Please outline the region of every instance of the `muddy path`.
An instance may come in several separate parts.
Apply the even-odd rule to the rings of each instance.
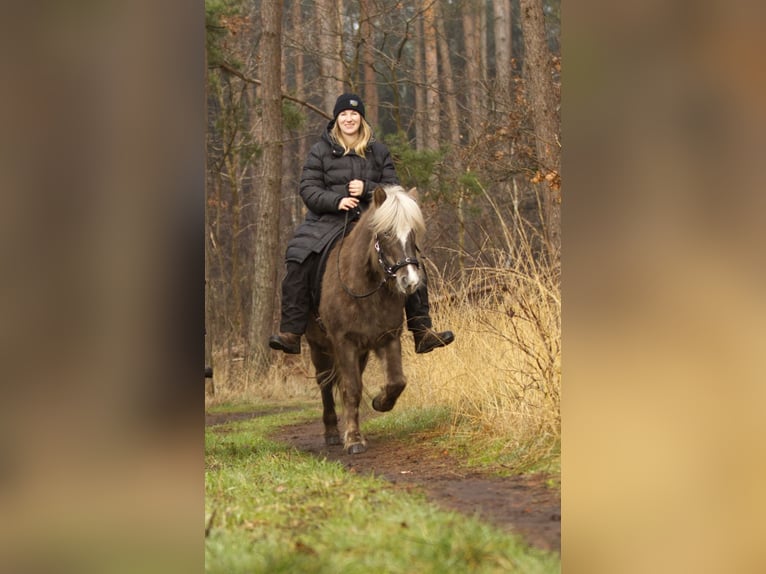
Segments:
[[[561,528],[560,493],[556,490],[545,485],[549,477],[541,474],[505,477],[500,477],[468,468],[457,459],[430,445],[422,443],[418,444],[374,433],[366,433],[369,449],[363,454],[347,455],[339,445],[329,447],[324,444],[322,423],[318,421],[284,426],[270,438],[317,457],[342,463],[350,472],[372,474],[385,479],[398,488],[423,492],[429,501],[445,509],[456,511],[479,518],[505,530],[519,534],[529,544],[535,547],[560,552]],[[206,425],[250,418],[265,414],[261,412],[206,415]]]

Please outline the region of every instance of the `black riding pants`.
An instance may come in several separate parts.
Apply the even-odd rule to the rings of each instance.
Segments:
[[[287,333],[301,334],[305,333],[311,307],[311,288],[320,260],[320,255],[316,253],[312,253],[301,263],[290,261],[286,261],[286,274],[282,283],[281,313],[280,332]]]
[[[280,332],[287,333],[301,334],[305,333],[311,306],[311,292],[312,282],[319,264],[320,256],[312,252],[303,263],[287,261],[286,266],[286,274],[282,283],[282,294]],[[407,319],[407,326],[410,331],[417,331],[432,327],[432,321],[430,317],[430,307],[428,299],[427,284],[425,279],[422,286],[405,300],[405,311]]]

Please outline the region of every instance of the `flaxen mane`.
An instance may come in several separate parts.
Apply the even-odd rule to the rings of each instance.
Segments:
[[[422,235],[425,231],[425,225],[421,211],[415,200],[400,186],[390,186],[385,189],[388,198],[380,205],[370,217],[369,225],[374,234],[390,233],[402,240],[412,230],[418,235]]]

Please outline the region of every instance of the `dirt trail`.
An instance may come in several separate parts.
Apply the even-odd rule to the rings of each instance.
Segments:
[[[340,446],[329,447],[324,444],[322,423],[318,421],[287,426],[280,429],[271,438],[318,457],[341,462],[350,472],[374,474],[405,490],[421,490],[431,502],[447,509],[478,517],[501,528],[521,535],[528,544],[539,548],[560,552],[561,523],[559,491],[546,487],[546,475],[534,475],[499,477],[468,469],[456,459],[431,446],[416,444],[374,433],[366,433],[368,452],[356,455],[347,455]],[[206,425],[261,416],[265,413],[206,415]]]

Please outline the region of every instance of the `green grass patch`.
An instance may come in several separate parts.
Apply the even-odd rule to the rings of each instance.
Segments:
[[[458,421],[447,406],[435,406],[425,408],[415,407],[394,411],[383,416],[364,421],[363,430],[367,432],[376,432],[391,437],[430,445],[453,455],[467,466],[482,469],[501,476],[512,474],[545,472],[559,477],[560,471],[560,442],[557,438],[541,435],[532,443],[514,442],[511,437],[498,437],[482,431],[464,421]]]
[[[318,408],[317,401],[261,401],[254,405],[252,401],[240,400],[232,400],[213,405],[206,408],[206,412],[212,414],[235,413],[257,413],[266,414],[303,409]]]
[[[496,572],[560,572],[559,555],[529,548],[518,538],[469,517],[436,509],[421,495],[399,491],[381,479],[349,473],[341,464],[318,459],[265,438],[278,427],[320,416],[317,407],[265,415],[206,429],[206,522],[210,528],[206,543],[206,572],[233,574],[240,572],[328,573],[411,572],[425,573]],[[422,413],[407,412],[366,421],[370,427],[387,432],[423,432],[445,422],[449,415],[437,409]]]
[[[546,473],[558,477],[560,473],[560,440],[554,437],[539,436],[533,441],[516,441],[511,437],[501,437],[486,435],[473,429],[458,425],[452,429],[452,434],[441,436],[435,440],[434,444],[443,448],[464,462],[467,466],[480,468],[502,476],[510,474]]]
[[[420,443],[424,435],[441,434],[447,432],[451,419],[451,414],[448,407],[439,406],[435,407],[399,409],[374,418],[365,420],[362,424],[363,432],[378,432],[392,438],[416,440]]]

